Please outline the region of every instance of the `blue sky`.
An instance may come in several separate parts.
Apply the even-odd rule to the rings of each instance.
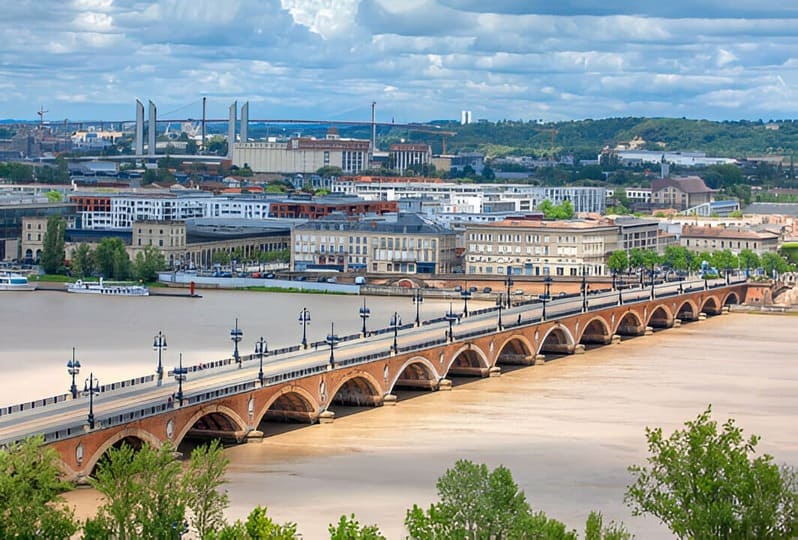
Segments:
[[[231,101],[250,101],[250,118],[288,118],[369,120],[371,102],[376,100],[378,120],[404,122],[459,118],[461,109],[473,110],[473,118],[555,121],[622,116],[666,116],[720,120],[797,118],[798,102],[798,2],[787,0],[628,1],[558,0],[3,0],[0,42],[0,118],[35,119],[40,105],[49,111],[45,119],[133,119],[135,98],[156,102],[160,118],[199,118],[201,96],[207,96],[209,116],[224,117]]]

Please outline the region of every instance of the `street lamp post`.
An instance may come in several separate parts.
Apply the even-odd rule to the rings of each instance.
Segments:
[[[230,338],[234,343],[234,350],[233,357],[239,368],[242,368],[243,363],[241,358],[239,354],[238,345],[243,339],[243,330],[238,328],[238,317],[235,320],[235,326],[230,332]]]
[[[398,329],[402,324],[402,320],[398,312],[394,312],[394,313],[389,322],[389,327],[392,328],[394,333],[393,348],[394,353],[398,354]]]
[[[616,290],[616,286],[617,274],[616,270],[613,270],[612,273],[612,282],[611,287],[614,292]]]
[[[447,321],[449,325],[448,336],[449,342],[453,342],[454,338],[453,333],[453,327],[454,321],[458,320],[458,315],[453,312],[451,301],[450,306],[448,312],[445,313],[444,317]]]
[[[725,268],[726,278],[726,285],[729,285],[730,283],[730,277],[731,267],[727,267]]]
[[[367,334],[366,321],[370,316],[370,309],[366,307],[366,300],[364,297],[363,302],[363,307],[359,309],[359,315],[362,320],[362,337],[366,337]]]
[[[166,335],[159,331],[157,335],[154,338],[153,345],[153,349],[158,351],[158,362],[156,370],[157,378],[157,385],[161,386],[163,378],[162,352],[167,349]]]
[[[583,264],[582,271],[581,289],[582,297],[582,312],[587,312],[587,291],[586,272],[586,268]]]
[[[464,317],[468,317],[468,301],[470,297],[471,299],[471,293],[468,289],[463,289],[460,294],[464,301],[464,308],[463,315]]]
[[[330,367],[333,368],[335,367],[334,351],[335,346],[339,343],[340,339],[334,332],[334,323],[331,323],[331,332],[327,335],[325,340],[330,348],[330,355],[329,359]]]
[[[642,290],[644,286],[644,279],[643,275],[644,271],[643,267],[641,266],[639,270],[640,271],[639,275],[639,279],[640,287]]]
[[[76,385],[76,377],[79,373],[81,365],[79,361],[75,359],[75,349],[73,346],[72,351],[72,357],[67,363],[67,370],[71,377],[71,385],[70,390],[72,397],[72,399],[76,399],[78,395],[78,389]]]
[[[94,429],[95,425],[95,418],[93,408],[93,401],[94,395],[99,393],[100,389],[98,380],[91,372],[90,375],[85,381],[84,386],[84,393],[88,391],[89,397],[89,403],[88,424],[90,429]]]
[[[550,292],[551,288],[551,284],[553,280],[548,274],[544,279],[545,287],[545,293],[539,296],[539,298],[543,304],[541,317],[541,321],[546,321],[546,304],[551,298],[551,294]]]
[[[498,311],[498,329],[500,332],[503,328],[502,312],[504,300],[500,292],[496,300],[496,304]]]
[[[311,320],[310,311],[304,306],[299,315],[299,321],[303,328],[301,344],[304,350],[308,348],[307,337],[306,329]]]
[[[183,404],[183,391],[182,386],[184,381],[186,380],[188,369],[182,365],[182,352],[179,355],[179,366],[173,369],[173,375],[178,384],[178,390],[175,396],[180,406],[184,405]]]
[[[510,302],[511,304],[511,288],[514,284],[511,274],[511,269],[512,268],[508,267],[507,274],[505,279],[507,308],[511,307]]]
[[[255,354],[259,355],[259,366],[258,379],[262,387],[264,378],[263,369],[263,360],[264,354],[268,354],[268,349],[266,340],[261,336],[255,343],[255,348],[254,350]]]
[[[415,321],[416,327],[420,327],[420,305],[423,303],[424,299],[421,292],[421,289],[416,289],[412,300],[416,308],[416,316]]]
[[[655,266],[653,262],[651,265],[651,291],[650,296],[653,301],[655,298]]]

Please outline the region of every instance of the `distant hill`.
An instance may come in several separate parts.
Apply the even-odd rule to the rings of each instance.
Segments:
[[[571,154],[580,159],[594,158],[606,146],[611,147],[637,139],[642,143],[639,149],[679,151],[702,151],[712,156],[735,158],[767,154],[798,154],[798,121],[753,122],[749,121],[717,122],[702,120],[627,117],[563,122],[544,124],[516,121],[482,122],[466,125],[453,122],[435,123],[443,130],[454,131],[457,135],[446,137],[447,152],[480,150],[491,156],[514,154],[531,154],[537,156]],[[394,128],[380,136],[382,142],[387,143],[403,139],[408,142],[423,142],[432,145],[434,153],[442,152],[442,136],[412,131],[402,128]]]

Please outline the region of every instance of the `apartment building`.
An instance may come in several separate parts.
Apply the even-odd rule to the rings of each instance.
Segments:
[[[758,232],[751,230],[708,226],[706,227],[685,225],[682,229],[680,237],[680,245],[693,251],[706,252],[729,249],[735,254],[739,254],[742,249],[749,249],[760,255],[767,252],[777,252],[779,245],[779,235],[771,232]]]
[[[505,274],[533,276],[578,276],[584,271],[589,275],[603,275],[607,273],[606,261],[609,253],[619,247],[618,228],[615,224],[605,221],[544,221],[537,219],[521,219],[511,218],[495,223],[467,225],[465,231],[466,238],[465,271],[469,274]]]
[[[380,218],[352,219],[339,213],[294,227],[291,234],[291,268],[296,271],[316,270],[361,271],[386,274],[447,273],[453,271],[458,264],[455,233],[432,223],[417,214],[399,214]]]

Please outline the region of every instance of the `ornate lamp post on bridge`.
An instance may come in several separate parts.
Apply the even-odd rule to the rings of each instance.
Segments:
[[[445,313],[444,318],[449,323],[448,338],[449,342],[453,342],[454,338],[453,333],[453,327],[454,321],[458,320],[459,316],[453,312],[451,301],[450,306],[448,312]]]
[[[650,286],[651,284],[651,291],[650,296],[651,300],[655,300],[655,266],[653,262],[651,265],[650,275],[651,281]]]
[[[88,392],[89,396],[89,406],[88,421],[89,429],[95,429],[95,418],[93,408],[93,399],[95,394],[99,394],[100,391],[99,382],[97,378],[93,376],[93,373],[90,373],[90,377],[85,380],[84,387],[84,393]]]
[[[644,267],[641,266],[639,270],[639,272],[640,288],[643,289],[644,287],[644,276],[643,278],[644,271]]]
[[[582,267],[581,294],[582,294],[582,312],[587,312],[587,292],[586,271],[586,267],[584,264]]]
[[[726,286],[730,284],[730,275],[732,268],[727,266],[725,269]]]
[[[395,311],[391,318],[389,322],[389,328],[392,328],[394,333],[393,346],[393,350],[395,354],[398,354],[398,329],[402,324],[402,320],[399,314]]]
[[[154,338],[153,345],[153,349],[158,351],[158,362],[156,370],[157,378],[157,385],[160,386],[162,385],[163,375],[162,356],[162,352],[167,349],[166,335],[159,331],[157,335]]]
[[[72,349],[72,357],[67,363],[67,370],[71,377],[71,383],[70,392],[72,396],[72,399],[76,399],[78,396],[78,389],[76,385],[76,377],[79,373],[81,365],[79,361],[75,359],[75,346]]]
[[[505,279],[506,293],[506,300],[507,302],[506,307],[509,308],[511,307],[511,288],[514,284],[511,273],[511,267],[508,266],[507,270],[507,274]]]
[[[234,361],[238,364],[238,368],[242,368],[243,363],[241,358],[239,354],[238,345],[243,339],[243,330],[238,328],[238,317],[235,320],[235,326],[230,332],[230,338],[234,343],[234,351],[233,355]]]
[[[362,320],[362,336],[365,338],[367,334],[366,321],[370,316],[370,309],[366,307],[366,300],[364,296],[363,303],[363,307],[359,309],[359,316]]]
[[[412,296],[412,301],[416,308],[416,314],[415,323],[416,327],[420,327],[421,323],[420,318],[420,305],[423,303],[424,299],[422,295],[421,290],[417,288],[415,291],[413,298]]]
[[[496,304],[498,311],[498,329],[499,331],[503,330],[502,310],[504,301],[503,294],[499,293],[496,300]]]
[[[546,303],[551,300],[550,288],[553,280],[548,274],[544,279],[545,287],[545,292],[543,295],[539,295],[539,298],[543,304],[542,310],[541,321],[546,321]]]
[[[463,315],[464,317],[468,317],[468,301],[471,297],[472,296],[470,291],[464,288],[461,292],[460,294],[464,301],[464,308]]]
[[[263,369],[263,360],[264,354],[268,354],[268,349],[266,340],[262,336],[255,342],[255,346],[254,350],[255,354],[259,355],[259,366],[258,379],[262,387],[263,385],[264,376]]]
[[[182,366],[182,352],[179,355],[179,366],[173,369],[173,375],[178,384],[178,390],[175,396],[180,406],[184,405],[183,404],[183,398],[184,398],[182,386],[187,377],[188,368]]]
[[[299,322],[302,326],[303,329],[302,334],[302,339],[301,344],[304,350],[308,348],[307,337],[306,329],[311,320],[310,311],[305,307],[299,312]]]
[[[335,368],[334,349],[340,341],[340,338],[334,332],[334,323],[331,323],[331,332],[326,336],[325,341],[329,345],[330,349],[330,355],[329,359],[330,367]]]

